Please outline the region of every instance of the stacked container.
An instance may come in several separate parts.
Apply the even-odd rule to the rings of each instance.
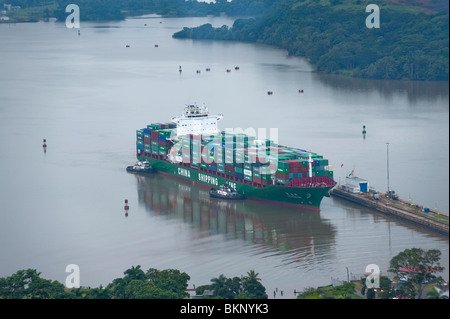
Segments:
[[[144,152],[144,134],[142,129],[136,131],[136,150],[137,154]]]
[[[238,133],[223,131],[216,135],[205,135],[189,134],[181,138],[174,149],[177,162],[189,163],[192,167],[206,170],[212,174],[223,174],[227,177],[235,179],[241,182],[247,182],[253,185],[265,186],[274,183],[285,185],[292,181],[300,183],[302,178],[309,177],[309,161],[311,157],[311,166],[312,176],[326,176],[333,178],[332,168],[323,156],[300,149],[277,145],[272,140],[257,140],[253,137]],[[137,152],[143,152],[147,155],[153,155],[166,156],[173,146],[173,142],[170,139],[176,125],[172,123],[154,123],[141,130],[137,130]]]

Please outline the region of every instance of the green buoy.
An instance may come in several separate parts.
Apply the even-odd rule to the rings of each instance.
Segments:
[[[362,133],[365,134],[366,134],[366,129],[365,125],[363,125],[363,129]]]

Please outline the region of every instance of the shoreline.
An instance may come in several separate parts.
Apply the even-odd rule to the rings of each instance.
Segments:
[[[375,192],[362,193],[364,192],[353,193],[343,190],[340,185],[333,188],[330,192],[330,196],[337,197],[360,205],[368,208],[373,209],[386,215],[397,217],[401,219],[432,230],[445,235],[449,235],[449,214],[440,212],[425,208],[419,205],[410,203],[401,199],[393,199],[389,198],[383,193],[378,193],[380,198],[376,199],[372,196]]]

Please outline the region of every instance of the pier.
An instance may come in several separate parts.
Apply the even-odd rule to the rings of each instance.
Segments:
[[[425,209],[421,206],[398,198],[397,199],[387,196],[383,193],[379,193],[372,190],[365,192],[358,191],[354,193],[344,189],[341,185],[334,187],[330,192],[330,196],[341,198],[352,202],[375,210],[384,214],[397,217],[438,232],[447,235],[449,234],[449,215],[444,213],[435,211],[430,209]]]

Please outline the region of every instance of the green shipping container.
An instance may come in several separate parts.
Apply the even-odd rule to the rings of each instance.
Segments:
[[[234,176],[234,172],[232,171],[225,170],[225,174],[229,176],[233,176],[232,177]]]
[[[170,137],[172,132],[172,129],[163,129],[165,130],[160,130],[159,132],[159,136]]]
[[[154,123],[153,122],[150,126],[151,129],[154,130],[159,130],[161,129],[161,125]]]
[[[282,168],[278,167],[277,170],[277,172],[285,174],[288,174],[289,173],[289,169],[287,168]]]

